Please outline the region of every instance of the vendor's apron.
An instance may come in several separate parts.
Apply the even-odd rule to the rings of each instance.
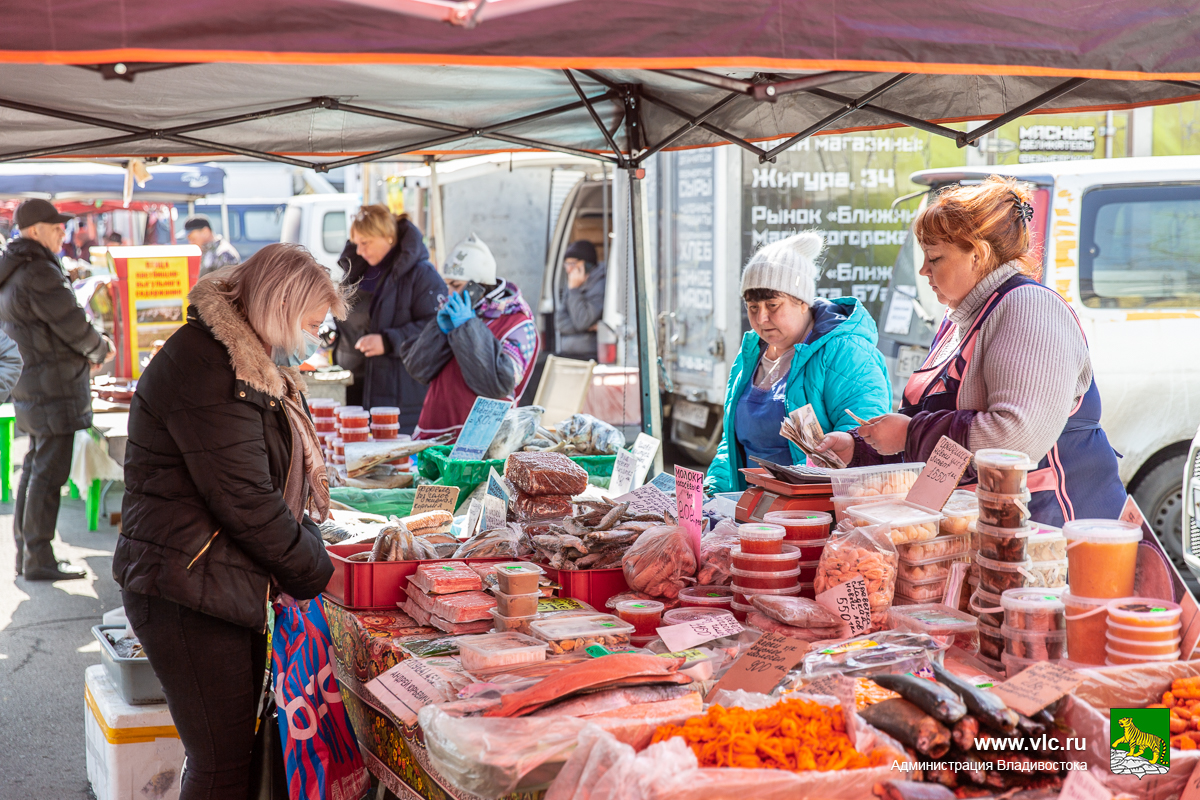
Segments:
[[[1032,497],[1030,508],[1032,519],[1059,527],[1067,520],[1090,518],[1117,519],[1127,497],[1118,475],[1116,456],[1100,426],[1101,404],[1099,392],[1094,380],[1073,411],[1055,445],[1027,478]],[[931,366],[940,344],[956,327],[949,319],[944,319],[935,337],[924,365],[914,373],[906,387],[900,412],[911,417],[922,411],[957,411],[962,378],[973,355],[979,329],[1004,296],[1018,287],[1031,285],[1047,291],[1053,290],[1023,275],[1015,275],[1006,281],[990,296],[954,353],[939,366]]]

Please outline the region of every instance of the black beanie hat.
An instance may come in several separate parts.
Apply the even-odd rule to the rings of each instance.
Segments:
[[[587,265],[593,266],[597,264],[598,260],[596,248],[591,242],[584,240],[577,240],[569,245],[564,255],[564,259],[573,258],[581,260]]]

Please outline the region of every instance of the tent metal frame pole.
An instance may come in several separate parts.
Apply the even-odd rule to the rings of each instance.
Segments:
[[[860,110],[871,112],[911,127],[957,141],[960,131],[898,112],[892,111],[873,104],[867,104],[860,107]],[[852,98],[821,89],[809,89],[805,92],[822,98],[844,103],[853,102]]]
[[[698,126],[720,138],[724,141],[735,145],[747,150],[760,158],[766,153],[762,149],[730,132],[708,122],[700,122]],[[643,99],[650,103],[666,110],[685,120],[691,120],[693,115],[654,95],[643,91],[642,95]]]
[[[593,121],[608,143],[617,159],[618,167],[626,166],[624,157],[621,150],[600,117],[592,104],[588,99],[569,68],[562,71],[587,109]]]
[[[698,84],[734,92],[751,97],[759,102],[774,102],[779,96],[852,79],[867,73],[831,71],[789,79],[775,80],[741,80],[713,74],[703,70],[668,70],[655,70],[655,72]],[[756,78],[767,77],[756,74]]]
[[[783,152],[798,142],[810,137],[848,115],[858,110],[870,102],[911,77],[911,73],[902,73],[891,78],[862,95],[858,98],[843,104],[842,108],[825,117],[803,131],[787,139],[764,154],[759,159],[761,163],[772,160],[779,154]]]
[[[684,135],[702,123],[710,116],[723,108],[734,100],[742,96],[737,93],[731,93],[699,115],[692,118],[678,129],[650,147],[638,157],[637,161],[639,165],[652,155],[665,148]]]
[[[1088,78],[1073,78],[1059,84],[1050,90],[1003,114],[976,129],[958,134],[957,143],[960,148],[976,144],[979,139],[1008,123],[1068,93],[1089,80]]]

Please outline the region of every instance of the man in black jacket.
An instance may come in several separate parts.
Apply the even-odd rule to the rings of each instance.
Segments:
[[[52,548],[62,488],[69,476],[75,432],[91,426],[90,366],[102,363],[114,354],[111,341],[91,325],[76,299],[57,256],[65,237],[64,223],[73,217],[59,213],[50,202],[34,199],[20,204],[14,217],[22,237],[11,241],[0,260],[0,324],[18,346],[25,365],[13,393],[17,426],[29,435],[29,448],[23,464],[14,511],[14,531],[17,547],[16,571],[28,580],[59,580],[81,578],[86,573],[68,568],[56,560]]]

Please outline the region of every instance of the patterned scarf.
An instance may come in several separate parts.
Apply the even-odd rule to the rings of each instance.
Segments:
[[[284,496],[285,502],[298,521],[306,509],[318,524],[329,518],[330,504],[328,478],[320,444],[313,424],[301,405],[299,392],[293,388],[283,400],[283,407],[286,413],[292,435],[292,452]]]

